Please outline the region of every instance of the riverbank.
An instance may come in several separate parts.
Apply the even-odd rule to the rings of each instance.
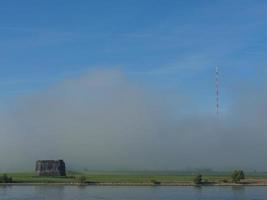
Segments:
[[[156,187],[175,186],[180,187],[178,186],[198,187],[207,187],[218,186],[227,187],[232,186],[230,187],[240,186],[244,186],[248,187],[253,186],[267,186],[267,181],[263,182],[243,183],[212,183],[197,185],[191,182],[183,183],[184,182],[170,183],[165,183],[156,185],[151,183],[86,183],[82,184],[78,183],[0,183],[0,187],[3,186],[77,186],[81,187],[92,186],[133,186],[140,187],[144,186],[149,187]]]
[[[38,176],[34,173],[7,173],[8,176],[12,177],[12,183],[0,183],[0,185],[62,185],[93,186],[91,185],[100,186],[197,186],[192,182],[197,173],[195,172],[150,172],[152,171],[144,172],[90,172],[86,171],[84,172],[68,172],[67,177],[42,177]],[[202,172],[203,178],[203,182],[202,186],[267,186],[267,173],[247,173],[246,179],[239,183],[232,183],[230,176],[231,172]],[[83,182],[81,182],[81,177],[83,177]]]

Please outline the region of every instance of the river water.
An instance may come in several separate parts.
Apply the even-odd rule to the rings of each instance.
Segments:
[[[2,186],[0,189],[0,200],[180,200],[251,200],[267,200],[267,187],[167,187],[163,186],[155,187],[129,187],[123,186],[119,187],[115,186],[114,187],[108,186],[89,186],[85,187],[71,186]]]

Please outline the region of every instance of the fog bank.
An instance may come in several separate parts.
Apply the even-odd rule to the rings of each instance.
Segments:
[[[181,92],[176,94],[163,89],[152,89],[148,86],[131,81],[124,73],[118,70],[100,70],[91,72],[82,76],[65,80],[54,86],[35,94],[18,98],[14,104],[0,113],[0,153],[1,171],[13,171],[32,170],[37,159],[64,159],[70,169],[118,170],[122,169],[127,170],[170,170],[190,168],[207,168],[222,169],[241,168],[262,170],[267,169],[267,163],[265,159],[267,133],[266,112],[267,98],[265,91],[260,93],[253,89],[240,91],[238,96],[233,100],[232,105],[224,115],[219,117],[205,113],[194,112],[198,110],[189,96]]]

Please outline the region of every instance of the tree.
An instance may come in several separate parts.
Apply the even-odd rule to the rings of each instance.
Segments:
[[[200,174],[198,174],[193,180],[194,183],[197,184],[201,184],[202,182],[202,175]]]
[[[243,171],[244,170],[236,170],[232,173],[231,177],[233,182],[237,183],[244,179],[245,179],[245,175]]]
[[[152,183],[155,185],[160,185],[162,183],[159,181],[155,180],[151,180],[151,184]]]
[[[86,177],[84,176],[79,176],[78,179],[78,183],[81,184],[85,184],[86,182]]]
[[[0,178],[0,182],[3,183],[12,183],[12,177],[8,177],[7,174],[3,174]]]
[[[3,174],[3,178],[2,178],[4,183],[8,183],[8,178],[7,174]]]

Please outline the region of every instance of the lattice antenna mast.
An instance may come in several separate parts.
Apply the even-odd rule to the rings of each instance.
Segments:
[[[219,83],[220,79],[218,78],[220,78],[219,67],[216,67],[216,114],[219,115],[220,109],[220,89],[219,85],[220,87]]]

